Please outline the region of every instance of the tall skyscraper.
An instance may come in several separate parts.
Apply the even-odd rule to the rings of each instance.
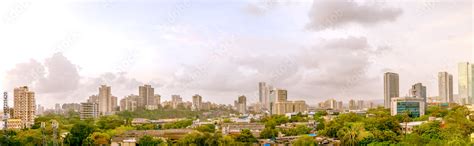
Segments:
[[[201,96],[197,94],[196,94],[191,98],[193,99],[192,108],[194,110],[199,111],[201,109],[202,101],[202,96]]]
[[[24,127],[28,128],[31,127],[34,123],[35,113],[36,110],[35,93],[29,90],[27,86],[22,86],[24,87],[15,88],[14,91],[14,103],[13,112],[14,110],[13,118],[16,119],[20,119],[21,121],[21,127],[26,128]]]
[[[151,85],[145,85],[143,86],[139,86],[139,97],[142,98],[143,102],[143,105],[139,105],[141,106],[156,105],[157,105],[154,92],[154,88],[151,87]]]
[[[399,97],[399,75],[395,73],[388,72],[384,74],[384,107],[386,108],[390,108],[391,106],[391,98],[398,97]]]
[[[102,85],[99,88],[98,102],[99,110],[100,115],[108,115],[112,113],[113,111],[113,101],[111,92],[111,88],[110,86]]]
[[[474,65],[469,63],[469,62],[458,63],[459,70],[458,75],[459,75],[458,79],[459,79],[458,85],[459,84],[458,88],[459,92],[459,98],[464,99],[466,99],[467,103],[470,104],[474,104],[474,92],[473,94],[474,88],[473,84],[474,82],[474,69]]]
[[[246,99],[246,97],[242,95],[243,96],[239,96],[237,102],[236,100],[237,108],[236,106],[237,110],[238,111],[240,112],[238,113],[245,114],[247,112]]]
[[[176,109],[180,103],[181,105],[182,103],[183,102],[181,97],[179,96],[181,95],[172,95],[171,99],[172,97],[171,104],[173,109]]]
[[[357,108],[356,101],[352,99],[349,101],[349,109],[352,110],[356,110]]]
[[[447,72],[439,72],[438,75],[438,80],[439,94],[439,98],[444,102],[450,103],[454,101],[453,96],[453,76]]]
[[[357,103],[357,109],[361,110],[365,108],[364,103],[364,101],[362,100],[358,100]]]
[[[270,90],[271,86],[270,88],[265,82],[260,82],[259,85],[259,101],[261,104],[263,108],[268,110],[270,106],[270,99],[269,99],[270,94]]]

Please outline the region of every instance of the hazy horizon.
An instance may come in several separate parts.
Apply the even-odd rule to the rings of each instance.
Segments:
[[[454,94],[458,93],[458,62],[474,62],[473,39],[473,2],[468,0],[447,1],[389,1],[299,0],[225,1],[208,0],[146,1],[113,0],[87,1],[8,1],[0,1],[0,69],[0,91],[8,91],[12,103],[13,88],[26,85],[36,93],[36,103],[50,107],[57,103],[85,102],[90,95],[98,94],[99,85],[106,84],[112,87],[112,94],[120,99],[127,95],[138,94],[138,85],[149,84],[155,88],[155,93],[162,96],[161,101],[170,100],[171,95],[177,94],[189,101],[194,94],[200,94],[204,101],[231,104],[240,95],[246,95],[248,104],[258,102],[258,82],[266,82],[274,87],[288,89],[288,100],[305,100],[309,106],[330,98],[338,100],[383,100],[383,73],[388,71],[400,74],[400,95],[406,95],[411,85],[419,82],[427,86],[428,97],[438,96],[438,72],[447,71],[454,76]]]

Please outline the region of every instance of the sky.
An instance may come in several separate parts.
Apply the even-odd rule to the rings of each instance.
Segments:
[[[288,89],[288,100],[305,100],[310,105],[332,98],[346,102],[351,99],[383,100],[383,72],[398,72],[400,76],[400,95],[407,95],[411,85],[420,82],[427,86],[428,96],[438,96],[437,73],[444,70],[454,75],[455,95],[457,91],[457,63],[469,61],[474,62],[473,39],[473,3],[469,0],[350,0],[229,0],[225,1],[211,0],[82,0],[8,1],[0,1],[0,80],[0,90],[12,93],[15,87],[28,85],[36,94],[37,103],[51,108],[56,103],[84,102],[91,95],[98,94],[98,87],[103,84],[111,86],[113,95],[120,99],[127,95],[138,94],[138,85],[151,84],[163,100],[170,100],[171,95],[177,94],[189,101],[194,94],[200,94],[204,101],[231,104],[240,95],[245,95],[250,104],[258,101],[258,82],[264,81],[274,87]]]

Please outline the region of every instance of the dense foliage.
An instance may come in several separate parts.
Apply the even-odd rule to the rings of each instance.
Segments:
[[[434,120],[423,124],[414,128],[413,133],[408,133],[401,128],[400,123],[404,123],[412,121],[419,121],[421,118],[413,118],[408,114],[403,114],[396,116],[390,116],[390,111],[383,108],[372,109],[368,111],[369,117],[364,117],[351,113],[338,115],[334,120],[325,123],[325,127],[319,133],[325,136],[340,139],[342,145],[381,145],[393,144],[416,145],[464,145],[469,144],[469,136],[474,130],[474,123],[465,117],[469,114],[469,113],[465,107],[457,106],[449,110],[436,107],[430,107],[426,113],[431,116],[440,117],[444,119],[444,123]]]
[[[265,117],[257,121],[265,125],[258,138],[274,140],[279,136],[301,136],[290,143],[296,146],[308,146],[322,144],[307,134],[313,133],[326,138],[333,138],[339,140],[341,145],[467,145],[472,144],[469,137],[474,130],[474,122],[465,117],[470,113],[465,107],[459,106],[447,109],[434,106],[428,108],[426,116],[418,117],[412,117],[407,113],[391,117],[389,109],[379,108],[369,110],[367,116],[363,116],[352,113],[329,115],[325,112],[318,112],[312,117],[298,114],[289,118],[277,115]],[[189,115],[187,120],[182,120],[162,125],[148,124],[131,126],[131,118],[135,117],[134,112],[122,112],[116,115],[108,116],[103,116],[97,119],[81,121],[77,113],[70,112],[64,115],[48,114],[37,118],[35,123],[31,129],[24,129],[16,131],[0,131],[0,145],[41,145],[46,144],[51,145],[55,142],[62,143],[66,145],[109,145],[112,137],[131,130],[145,130],[168,129],[190,128],[193,123],[194,115]],[[206,145],[212,146],[223,145],[249,145],[257,142],[257,138],[253,135],[249,129],[243,129],[240,134],[226,136],[213,124],[194,127],[195,131],[186,135],[181,139],[174,141],[145,135],[137,140],[140,145],[193,145],[197,146]],[[429,116],[442,118],[442,121],[432,120],[414,128],[412,133],[403,130],[400,124],[412,121],[428,121]],[[59,122],[56,138],[64,135],[64,139],[53,139],[53,133],[52,122]],[[304,123],[314,120],[318,125],[314,127],[307,127]],[[332,120],[326,120],[325,116],[333,116]],[[40,127],[41,122],[45,122],[45,128]],[[147,113],[151,116],[156,116],[161,114],[156,114]],[[224,122],[231,122],[229,119]]]

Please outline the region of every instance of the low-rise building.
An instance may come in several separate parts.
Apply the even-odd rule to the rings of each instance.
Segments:
[[[18,130],[22,128],[23,127],[22,123],[23,124],[21,119],[8,119],[7,122],[7,129],[16,130]]]
[[[414,122],[410,122],[404,123],[400,123],[401,128],[402,126],[402,131],[408,133],[412,133],[414,127],[420,126],[420,125],[425,123],[428,121],[418,121]]]
[[[305,102],[305,101],[300,100],[302,101],[283,101],[275,102],[273,106],[272,113],[273,114],[280,115],[284,115],[288,113],[297,113],[302,112],[300,113],[307,111],[307,106]]]
[[[244,129],[249,129],[251,132],[255,137],[259,137],[261,132],[265,127],[265,125],[260,123],[225,123],[221,125],[221,130],[223,135],[235,135],[240,134],[240,132]]]
[[[425,115],[425,104],[426,104],[423,98],[411,97],[399,97],[397,98],[392,98],[391,101],[391,115],[393,116],[399,114],[401,114],[407,111],[410,113],[410,116],[415,117],[419,117]]]

